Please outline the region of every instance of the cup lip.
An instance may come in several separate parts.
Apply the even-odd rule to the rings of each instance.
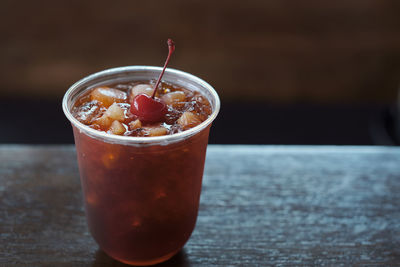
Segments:
[[[166,68],[165,73],[179,77],[184,77],[206,89],[210,92],[215,102],[212,114],[204,121],[200,124],[194,127],[184,131],[170,135],[150,137],[138,137],[115,135],[96,130],[80,122],[73,116],[68,107],[68,101],[72,93],[78,88],[80,88],[91,81],[103,76],[112,75],[125,72],[140,71],[161,71],[163,67],[139,65],[135,65],[131,66],[125,66],[108,69],[91,74],[74,83],[66,92],[63,98],[62,103],[63,112],[71,124],[92,137],[111,143],[120,143],[133,145],[150,144],[148,145],[159,144],[167,144],[183,140],[201,131],[210,125],[218,115],[220,108],[220,100],[218,94],[212,86],[203,80],[189,73],[179,70],[171,68]]]

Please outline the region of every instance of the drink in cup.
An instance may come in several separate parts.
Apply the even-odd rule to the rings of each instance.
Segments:
[[[116,260],[133,265],[151,265],[167,260],[179,251],[189,238],[195,226],[198,211],[205,157],[210,127],[219,110],[220,104],[218,95],[210,85],[193,75],[173,69],[166,69],[162,81],[157,84],[156,78],[164,69],[146,66],[130,66],[106,70],[89,76],[75,83],[66,93],[63,100],[63,109],[73,128],[87,219],[90,232],[103,251]],[[140,110],[143,103],[152,110],[162,110],[161,115],[152,113],[148,116]],[[162,104],[159,109],[153,107],[152,99]],[[146,94],[145,102],[139,103]],[[155,93],[151,89],[155,85]]]

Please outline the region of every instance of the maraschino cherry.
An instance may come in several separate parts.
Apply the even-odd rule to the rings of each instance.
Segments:
[[[156,91],[164,73],[167,66],[169,62],[171,55],[175,49],[175,43],[169,38],[167,42],[168,44],[169,52],[162,71],[154,87],[153,92],[151,97],[145,94],[140,94],[134,97],[133,101],[132,101],[130,110],[132,114],[138,116],[139,120],[146,122],[155,122],[162,121],[165,117],[166,112],[167,114],[167,107],[165,103],[161,99],[155,98]]]

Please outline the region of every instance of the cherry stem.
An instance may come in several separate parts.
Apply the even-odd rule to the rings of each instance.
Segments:
[[[175,49],[175,45],[173,41],[170,39],[169,38],[167,42],[169,50],[168,55],[166,60],[162,71],[154,87],[152,96],[150,97],[154,99],[158,86],[161,80],[167,66],[169,62],[171,54],[173,53]]]

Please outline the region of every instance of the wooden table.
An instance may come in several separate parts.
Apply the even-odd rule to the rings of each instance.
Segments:
[[[400,148],[378,147],[249,146],[209,146],[200,209],[196,228],[190,240],[179,254],[160,266],[207,266],[332,265],[336,266],[365,265],[400,266]],[[0,145],[0,266],[124,266],[100,251],[88,232],[83,207],[75,151],[73,146],[34,146]]]

